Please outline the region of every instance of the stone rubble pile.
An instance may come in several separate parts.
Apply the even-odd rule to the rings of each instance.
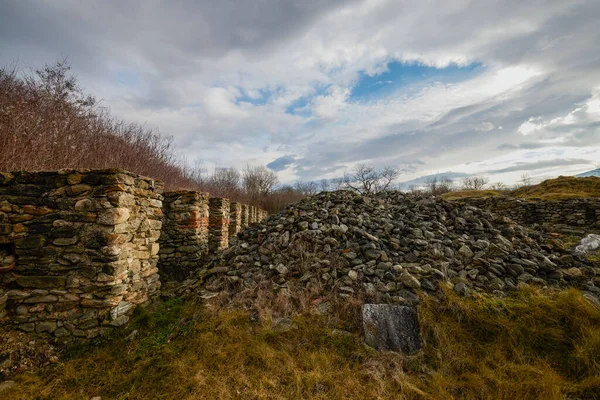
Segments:
[[[409,305],[419,302],[414,290],[436,291],[443,284],[466,296],[472,290],[483,290],[499,294],[523,284],[554,285],[575,285],[597,297],[600,292],[600,269],[586,263],[584,259],[542,239],[540,234],[514,223],[509,219],[469,205],[394,192],[387,192],[373,196],[363,196],[347,191],[323,193],[303,200],[241,232],[236,243],[221,253],[195,273],[207,296],[233,283],[249,286],[269,280],[277,287],[285,287],[291,279],[308,287],[317,285],[325,290],[335,290],[342,296],[352,296],[359,292],[369,298]]]

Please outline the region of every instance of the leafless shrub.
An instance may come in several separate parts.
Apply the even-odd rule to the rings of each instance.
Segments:
[[[414,194],[419,194],[423,192],[422,188],[419,185],[415,184],[410,184],[408,187],[408,191]]]
[[[312,181],[308,181],[310,182],[297,182],[294,186],[295,189],[303,195],[307,196],[311,196],[317,194],[319,191],[319,186],[316,182]]]
[[[345,184],[345,180],[344,177],[339,177],[331,179],[331,186],[332,186],[334,190],[339,190],[344,189]]]
[[[186,189],[206,191],[216,196],[221,196],[267,208],[271,212],[280,210],[287,201],[293,201],[301,197],[296,193],[275,193],[277,174],[261,166],[248,166],[241,172],[235,169],[215,167],[211,173],[200,159],[190,163],[178,156],[172,144],[172,138],[140,125],[127,123],[115,118],[92,97],[85,94],[70,71],[70,64],[63,60],[34,72],[21,71],[15,66],[0,69],[0,170],[54,170],[64,168],[120,168],[162,180],[167,189]]]
[[[329,191],[331,187],[331,183],[329,180],[325,179],[321,179],[319,183],[319,187],[320,191]]]
[[[496,182],[489,185],[490,189],[499,191],[508,190],[508,189],[507,185],[502,182]]]
[[[489,178],[480,176],[471,176],[463,179],[463,189],[466,190],[482,190],[489,181]]]
[[[361,194],[367,195],[372,194],[389,189],[394,180],[396,180],[400,173],[398,169],[387,166],[380,170],[377,170],[374,166],[363,164],[357,164],[353,169],[353,173],[344,175],[344,187],[355,191]]]
[[[440,195],[454,190],[454,182],[450,179],[446,177],[434,177],[428,179],[425,183],[425,193],[432,195]]]
[[[522,174],[519,182],[521,185],[522,186],[529,186],[533,184],[533,179],[527,174]]]
[[[271,192],[273,188],[278,182],[277,174],[263,166],[255,166],[247,165],[242,172],[242,178],[243,186],[247,196],[254,200],[259,200],[267,195]]]

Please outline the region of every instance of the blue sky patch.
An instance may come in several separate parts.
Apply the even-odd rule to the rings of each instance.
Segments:
[[[290,105],[286,109],[286,113],[299,116],[308,117],[312,115],[312,110],[310,109],[310,105],[311,101],[314,97],[326,94],[326,92],[330,85],[321,86],[316,88],[315,92],[309,95],[301,97],[297,99]]]
[[[235,103],[239,105],[242,101],[248,103],[258,106],[262,106],[266,104],[272,94],[271,90],[258,89],[260,96],[254,96],[252,97],[247,94],[249,93],[242,93],[244,94],[236,99]]]
[[[485,68],[481,63],[474,63],[467,66],[461,66],[453,65],[443,68],[438,68],[416,63],[405,63],[396,61],[392,61],[387,65],[388,69],[383,73],[372,76],[362,73],[357,83],[353,89],[349,100],[365,101],[391,94],[400,88],[412,86],[421,86],[425,84],[437,82],[450,83],[458,82],[473,77],[482,72]]]

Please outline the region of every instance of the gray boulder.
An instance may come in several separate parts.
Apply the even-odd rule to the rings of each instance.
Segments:
[[[416,309],[412,307],[388,304],[365,304],[362,306],[363,328],[365,337],[365,341],[369,346],[379,350],[386,350],[393,351],[408,355],[418,352],[422,347],[420,333],[420,328]]]

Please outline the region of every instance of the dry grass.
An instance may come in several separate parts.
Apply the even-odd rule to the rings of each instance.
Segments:
[[[552,200],[570,198],[577,198],[600,197],[600,177],[580,177],[582,178],[560,176],[558,178],[546,180],[537,185],[527,186],[523,187],[511,192],[512,196],[520,198],[531,199]]]
[[[463,191],[459,191],[449,192],[442,195],[441,194],[441,198],[445,200],[454,200],[466,198],[473,198],[488,197],[501,196],[502,192],[495,190],[465,190]]]
[[[424,353],[411,357],[403,357],[395,354],[375,352],[362,346],[357,323],[327,320],[306,310],[292,318],[296,326],[283,330],[273,329],[270,315],[291,313],[295,307],[309,307],[291,294],[254,294],[244,307],[260,307],[262,318],[254,318],[251,312],[215,304],[208,306],[174,300],[164,304],[155,312],[141,311],[137,316],[134,324],[109,340],[89,349],[80,349],[57,367],[39,374],[16,376],[17,385],[5,395],[12,399],[85,399],[98,395],[105,399],[228,399],[233,398],[256,399],[390,399],[414,398],[445,399],[457,398],[478,399],[529,399],[600,398],[600,313],[574,290],[545,294],[530,289],[507,299],[484,297],[466,300],[447,293],[443,300],[425,299],[420,311],[425,348]],[[133,329],[140,331],[135,341],[123,338]],[[346,315],[348,309],[356,309],[356,304],[350,304],[340,316]],[[345,334],[332,329],[341,326],[349,331]]]
[[[536,185],[525,186],[514,190],[474,190],[458,191],[446,193],[441,196],[444,200],[455,200],[467,198],[479,198],[499,196],[506,196],[530,200],[556,200],[578,198],[585,198],[600,197],[600,178],[596,177],[589,177],[581,178],[560,176],[558,178],[546,180]]]

